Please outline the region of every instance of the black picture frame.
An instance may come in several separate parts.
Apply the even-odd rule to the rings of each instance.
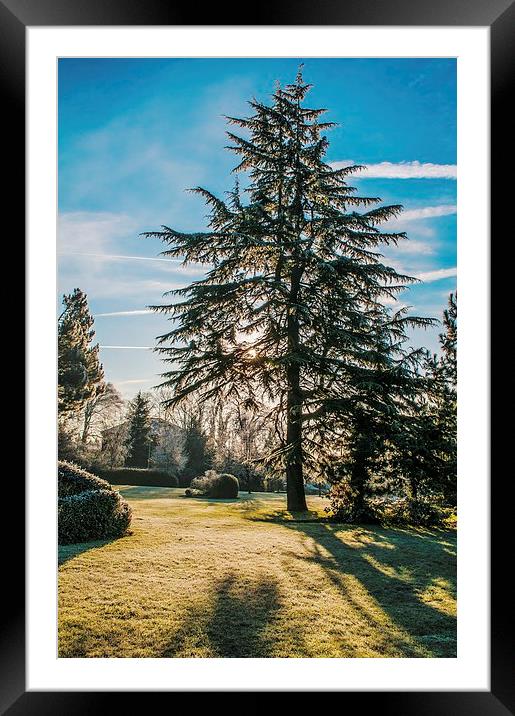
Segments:
[[[503,174],[503,169],[513,155],[513,119],[508,104],[513,96],[511,78],[515,72],[515,3],[511,0],[328,0],[277,0],[273,3],[256,3],[245,16],[243,5],[232,0],[202,7],[161,0],[0,0],[0,62],[5,126],[3,140],[14,150],[12,160],[3,167],[8,178],[4,218],[11,243],[19,242],[25,214],[25,48],[26,28],[35,26],[158,25],[285,25],[489,26],[491,42],[491,187],[492,206],[491,235],[502,235],[502,223],[510,205],[511,182]],[[461,715],[501,716],[515,711],[509,617],[513,609],[513,597],[505,582],[507,555],[513,503],[506,498],[507,480],[502,482],[502,472],[491,480],[491,691],[399,692],[346,692],[340,705],[343,709],[376,709],[385,714],[428,716]],[[108,709],[121,708],[120,698],[129,696],[131,709],[152,708],[147,701],[159,695],[169,699],[170,693],[69,692],[25,691],[25,625],[23,501],[22,496],[21,471],[18,465],[15,480],[12,471],[5,474],[4,511],[15,515],[16,530],[4,533],[3,626],[0,635],[0,712],[15,716],[22,714],[68,714],[101,713]],[[211,704],[217,706],[223,694],[213,692]],[[263,693],[257,693],[252,707],[262,703]],[[496,431],[497,445],[502,445],[502,439]]]

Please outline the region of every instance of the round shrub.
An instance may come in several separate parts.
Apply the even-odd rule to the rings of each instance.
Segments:
[[[204,475],[196,478],[191,483],[190,496],[200,496],[202,495],[214,498],[223,499],[237,498],[239,490],[239,483],[237,479],[234,475],[227,473],[220,474],[213,470],[207,470]]]
[[[223,473],[215,476],[211,481],[207,493],[209,497],[218,498],[238,498],[239,484],[237,479],[235,476],[228,473]]]
[[[210,494],[211,487],[214,482],[218,479],[219,475],[215,470],[209,469],[202,475],[195,478],[191,481],[190,487],[193,492],[197,492],[197,494]]]
[[[102,490],[111,491],[112,489],[109,483],[102,479],[90,473],[73,463],[65,461],[58,461],[58,493],[59,497],[65,497],[80,494],[87,491]]]
[[[102,489],[98,490],[91,490],[58,498],[58,540],[60,544],[84,542],[100,539],[119,537],[126,532],[131,522],[132,512],[130,505],[121,496],[117,491]]]

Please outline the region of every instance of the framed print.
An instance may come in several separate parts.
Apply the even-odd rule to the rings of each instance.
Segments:
[[[513,713],[507,618],[510,604],[500,582],[509,499],[489,466],[489,238],[508,200],[499,169],[509,150],[507,99],[513,63],[513,5],[506,0],[483,5],[451,3],[370,3],[365,7],[260,6],[252,19],[207,10],[201,19],[164,3],[1,2],[1,50],[10,144],[26,147],[26,176],[18,156],[10,166],[9,190],[27,218],[27,427],[25,521],[19,481],[7,486],[19,529],[5,551],[11,576],[1,648],[3,712],[11,714],[87,712],[104,708],[123,691],[136,700],[164,692],[340,692],[392,713]]]

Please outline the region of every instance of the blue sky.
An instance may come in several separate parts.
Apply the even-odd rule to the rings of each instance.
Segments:
[[[201,185],[218,194],[232,187],[236,156],[224,150],[226,125],[223,115],[246,115],[248,98],[268,99],[276,81],[291,82],[302,59],[219,59],[60,59],[59,64],[59,166],[58,299],[78,286],[87,293],[107,379],[115,383],[127,398],[158,383],[163,364],[152,350],[156,336],[168,330],[165,317],[147,312],[146,306],[161,302],[164,290],[185,285],[199,276],[197,268],[184,269],[157,256],[164,247],[156,240],[139,238],[140,233],[166,224],[183,231],[205,228],[206,208],[199,197],[186,193],[186,188]],[[315,85],[309,95],[309,105],[328,108],[327,119],[340,124],[329,133],[328,162],[367,164],[367,170],[351,182],[363,194],[381,197],[384,203],[402,203],[406,211],[394,224],[411,238],[399,248],[384,250],[390,264],[424,281],[400,296],[400,304],[413,306],[413,313],[440,317],[450,291],[456,289],[456,66],[455,59],[309,59],[304,62],[304,78]],[[414,334],[413,342],[436,351],[438,328]]]

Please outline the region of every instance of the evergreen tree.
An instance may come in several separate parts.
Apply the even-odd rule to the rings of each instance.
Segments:
[[[174,389],[173,405],[192,393],[202,400],[235,398],[251,410],[261,400],[268,406],[280,445],[266,457],[286,474],[288,510],[305,510],[304,470],[318,464],[329,447],[316,437],[327,431],[326,423],[333,414],[341,423],[350,404],[360,405],[354,382],[367,383],[366,367],[380,331],[389,338],[385,356],[390,355],[392,376],[396,338],[413,319],[403,315],[388,316],[380,301],[394,297],[414,280],[383,264],[377,247],[406,238],[404,233],[381,232],[377,226],[400,213],[401,206],[381,206],[377,197],[358,197],[346,178],[361,168],[357,166],[335,169],[323,160],[329,144],[323,132],[334,125],[319,120],[325,111],[304,106],[309,88],[299,71],[295,82],[283,88],[277,85],[270,105],[251,100],[252,116],[227,120],[244,131],[245,137],[229,132],[230,148],[241,160],[235,170],[249,173],[248,202],[244,203],[238,184],[224,202],[202,187],[195,189],[211,207],[209,230],[188,235],[166,226],[145,235],[159,237],[169,246],[162,254],[211,266],[205,278],[173,293],[185,299],[176,304],[153,307],[178,321],[173,330],[159,337],[159,350],[173,367],[163,374],[164,383]]]
[[[147,468],[149,460],[151,444],[151,432],[150,409],[149,402],[146,396],[140,390],[133,400],[129,403],[128,428],[128,433],[126,441],[127,452],[125,461],[126,467]]]
[[[440,466],[438,473],[440,487],[445,499],[449,504],[456,505],[457,493],[456,489],[457,475],[457,298],[456,294],[450,293],[448,301],[448,307],[443,314],[443,321],[444,331],[440,334],[441,356],[434,356],[428,367],[428,372],[432,380],[432,386],[430,396],[431,413],[436,434],[436,445],[435,450],[439,458]]]
[[[190,414],[187,426],[183,449],[185,461],[182,478],[185,483],[189,484],[192,479],[201,475],[213,466],[213,457],[208,444],[208,438],[202,428],[201,422],[198,417]]]
[[[421,388],[416,397],[408,406],[399,422],[394,441],[393,464],[393,473],[407,486],[409,495],[415,499],[421,496],[444,500],[449,505],[456,505],[457,430],[456,409],[457,404],[456,387],[457,305],[456,296],[450,293],[448,306],[443,315],[444,331],[439,335],[441,350],[440,355],[427,355],[424,361],[425,374],[421,380]]]
[[[325,466],[329,480],[333,485],[331,494],[334,509],[344,521],[361,522],[371,518],[365,498],[378,486],[377,475],[392,469],[388,459],[395,448],[399,451],[402,442],[413,428],[413,417],[417,415],[420,400],[426,384],[420,370],[426,351],[407,347],[406,325],[429,325],[433,320],[408,317],[404,308],[393,315],[382,306],[377,306],[368,314],[369,325],[358,338],[356,344],[361,344],[360,350],[355,352],[355,363],[349,363],[332,386],[324,406],[326,416],[318,431],[325,442],[332,444],[333,450],[328,453]]]
[[[87,295],[77,288],[71,294],[63,296],[64,310],[58,321],[58,406],[60,416],[67,417],[78,412],[87,402],[102,393],[104,389],[104,378],[103,369],[99,359],[99,345],[90,345],[95,335],[93,328],[94,321],[88,309]]]
[[[450,293],[448,300],[448,308],[443,311],[443,320],[444,332],[439,335],[442,354],[441,360],[442,368],[450,388],[455,390],[457,382],[457,294]]]

